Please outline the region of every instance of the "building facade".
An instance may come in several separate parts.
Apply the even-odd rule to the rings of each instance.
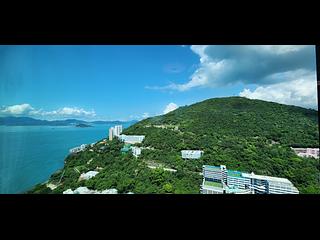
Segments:
[[[135,157],[139,157],[137,156],[141,155],[141,148],[133,146],[131,147],[132,153]]]
[[[85,150],[87,146],[87,144],[83,144],[78,147],[73,148],[69,150],[69,153],[74,154],[72,153],[77,153]]]
[[[112,140],[114,136],[119,137],[122,132],[123,128],[122,129],[122,125],[116,125],[116,126],[109,128],[109,141],[113,141]]]
[[[291,148],[298,156],[303,157],[312,157],[318,159],[319,159],[319,148]]]
[[[83,180],[87,180],[96,176],[99,172],[95,171],[90,171],[86,173],[82,173],[79,178],[79,181]]]
[[[113,139],[114,128],[112,127],[110,128],[109,129],[109,141],[112,141]]]
[[[284,178],[280,178],[261,175],[257,175],[253,173],[250,174],[236,171],[227,170],[226,166],[222,165],[218,167],[214,166],[204,165],[203,168],[203,180],[201,188],[201,192],[204,194],[217,194],[221,193],[232,194],[299,194],[298,190],[288,179]]]
[[[125,142],[126,143],[131,144],[142,143],[143,139],[144,141],[145,136],[143,135],[125,135],[123,134],[119,136],[119,138],[120,140]]]
[[[122,132],[122,125],[116,125],[115,127],[114,125],[113,131],[113,135],[119,137]]]
[[[203,152],[204,151],[198,150],[182,150],[181,153],[181,157],[184,159],[198,159],[202,156]]]

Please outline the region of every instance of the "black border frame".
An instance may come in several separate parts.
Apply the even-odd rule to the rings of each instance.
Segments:
[[[304,220],[309,219],[309,213],[319,217],[320,211],[320,195],[291,195],[237,196],[223,195],[219,196],[193,195],[93,195],[88,196],[44,195],[0,195],[0,209],[1,215],[10,220],[19,218],[26,222],[32,217],[42,223],[42,219],[52,219],[52,223],[56,223],[54,219],[58,219],[63,223],[67,223],[64,213],[75,218],[95,218],[104,214],[122,222],[122,216],[128,217],[133,224],[138,216],[145,218],[147,225],[149,217],[162,216],[170,223],[182,217],[186,223],[192,216],[200,222],[198,227],[202,227],[204,215],[209,214],[218,215],[221,222],[227,221],[229,215],[241,216],[251,222],[253,216],[271,217],[275,223],[281,224],[284,218],[293,224],[297,219]],[[183,28],[178,30],[170,28],[163,30],[145,28],[135,29],[124,29],[114,28],[100,31],[95,28],[89,31],[77,29],[45,31],[33,30],[11,31],[6,29],[0,33],[0,44],[111,44],[189,44],[193,43],[202,44],[210,43],[215,44],[306,44],[317,45],[317,57],[318,99],[319,103],[320,69],[320,43],[320,34],[315,27],[304,31],[283,30],[283,28],[262,30],[260,31],[244,29],[227,29],[218,28],[211,32],[205,29],[191,31]]]

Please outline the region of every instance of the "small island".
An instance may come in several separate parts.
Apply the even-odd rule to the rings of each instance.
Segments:
[[[76,124],[75,127],[85,128],[88,127],[93,127],[90,125],[86,125],[88,124],[79,123],[81,124]]]

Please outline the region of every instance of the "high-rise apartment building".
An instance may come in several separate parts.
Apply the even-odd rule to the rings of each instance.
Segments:
[[[114,132],[114,128],[112,127],[110,128],[109,129],[109,141],[112,141],[113,139]]]
[[[122,132],[122,125],[118,125],[114,126],[114,131],[113,129],[114,133],[114,137],[115,136],[119,137]]]

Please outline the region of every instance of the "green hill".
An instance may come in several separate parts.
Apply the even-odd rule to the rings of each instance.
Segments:
[[[66,159],[65,172],[67,173],[60,182],[61,186],[52,192],[61,192],[69,187],[84,186],[100,190],[113,187],[122,192],[131,191],[137,193],[198,193],[202,178],[199,174],[204,164],[216,165],[225,164],[229,169],[281,177],[285,177],[292,181],[302,193],[320,193],[320,186],[319,179],[320,173],[319,161],[312,158],[300,158],[289,147],[319,147],[318,112],[314,110],[268,102],[237,97],[211,99],[188,106],[181,107],[167,114],[143,120],[124,130],[123,134],[137,134],[146,136],[142,144],[137,144],[144,147],[139,158],[135,159],[131,154],[121,155],[120,149],[124,144],[116,140],[105,143],[103,152],[97,153],[98,149],[95,145],[90,152],[86,151],[75,156],[70,156]],[[73,179],[80,175],[71,169],[78,166],[84,171],[91,170],[99,166],[102,170],[97,176],[81,184]],[[180,153],[181,149],[199,149],[204,151],[204,155],[198,160],[183,160]],[[39,184],[32,192],[51,192]],[[51,177],[50,181],[57,181],[61,176],[61,171]],[[174,168],[176,172],[165,171],[163,168]],[[87,165],[87,160],[94,159]],[[151,169],[158,166],[162,168]]]
[[[231,97],[229,98],[222,98],[210,99],[190,106],[182,107],[165,115],[155,117],[146,119],[132,126],[124,132],[128,134],[138,133],[145,134],[151,134],[156,130],[153,128],[144,128],[148,125],[154,125],[169,124],[177,126],[187,139],[190,132],[192,137],[193,135],[191,144],[186,144],[181,148],[192,147],[201,147],[205,146],[196,142],[203,140],[216,144],[215,137],[220,138],[224,136],[236,136],[240,138],[261,137],[265,137],[271,140],[278,141],[282,144],[292,146],[315,147],[319,147],[318,116],[317,111],[294,106],[290,106],[258,100],[254,100],[238,97]],[[165,136],[161,135],[157,140],[163,140]],[[151,136],[147,136],[146,141],[150,139]],[[193,134],[197,135],[194,138]]]

